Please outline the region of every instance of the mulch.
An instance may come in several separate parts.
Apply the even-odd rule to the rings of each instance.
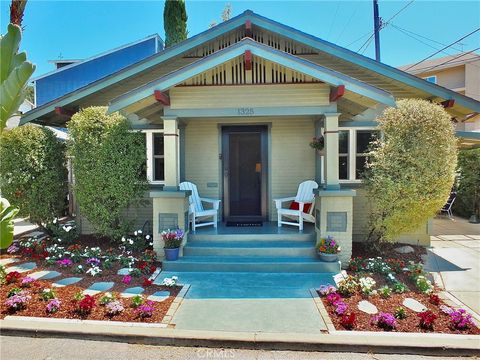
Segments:
[[[356,314],[356,324],[353,330],[358,331],[371,331],[380,332],[385,330],[371,323],[372,316],[357,309],[357,303],[363,300],[367,300],[376,306],[379,312],[383,312],[394,313],[396,308],[403,307],[407,315],[406,319],[397,319],[397,325],[395,330],[390,330],[393,332],[439,333],[462,334],[469,334],[480,335],[480,328],[472,327],[466,330],[458,330],[451,327],[449,316],[441,311],[438,305],[434,305],[429,302],[429,296],[411,291],[401,294],[392,294],[390,298],[385,299],[378,295],[365,297],[360,294],[356,294],[350,297],[344,297],[342,301],[348,305],[350,310]],[[435,321],[433,330],[425,330],[419,326],[419,318],[415,312],[407,308],[402,305],[403,300],[408,297],[413,298],[424,305],[438,317]],[[322,301],[326,308],[334,325],[337,330],[346,330],[341,324],[341,317],[335,314],[335,306],[329,304],[324,297]]]
[[[46,306],[48,302],[41,299],[39,293],[45,288],[51,288],[51,283],[47,281],[36,280],[31,287],[26,289],[32,297],[29,301],[25,309],[14,312],[9,311],[5,304],[8,292],[13,288],[18,286],[18,284],[1,285],[0,290],[0,318],[10,315],[20,316],[41,317],[92,320],[135,322],[160,323],[164,317],[175,298],[181,289],[181,287],[177,287],[169,288],[161,286],[156,286],[156,291],[165,290],[170,292],[170,296],[165,300],[161,302],[154,302],[154,311],[151,317],[140,318],[134,308],[130,306],[132,299],[125,298],[121,298],[119,293],[113,292],[118,300],[122,301],[125,309],[122,313],[114,316],[109,316],[106,312],[105,306],[99,304],[99,300],[104,295],[101,293],[93,296],[97,304],[88,315],[82,316],[76,310],[77,303],[74,299],[75,294],[84,290],[84,288],[74,285],[59,288],[55,288],[56,296],[61,302],[60,310],[52,314],[46,313]]]
[[[423,262],[422,255],[427,255],[427,249],[422,246],[398,243],[381,243],[378,250],[368,244],[363,242],[352,242],[352,257],[374,258],[375,257],[390,258],[394,258],[405,262],[406,263],[410,261],[419,262]],[[414,252],[405,254],[401,254],[394,251],[394,249],[403,246],[411,246],[414,250]]]

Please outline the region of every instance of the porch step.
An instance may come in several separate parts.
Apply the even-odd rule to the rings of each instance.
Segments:
[[[315,257],[315,241],[207,241],[189,240],[184,248],[184,256],[231,256],[266,257],[270,256],[277,257],[287,257],[291,256],[298,257]]]
[[[315,241],[315,232],[294,232],[278,234],[279,233],[261,233],[255,232],[256,228],[252,228],[255,230],[245,231],[248,229],[239,229],[234,232],[236,233],[206,233],[202,232],[194,233],[192,232],[188,234],[188,242],[192,241],[227,242],[231,242],[235,241],[238,242],[242,241],[249,242],[253,241],[272,242],[292,242]]]
[[[243,272],[300,273],[336,273],[340,271],[340,262],[324,262],[315,257],[300,257],[246,256],[184,256],[175,261],[163,261],[163,271],[200,272]]]

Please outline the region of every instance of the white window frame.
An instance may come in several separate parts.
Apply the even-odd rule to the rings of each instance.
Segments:
[[[164,134],[164,129],[145,129],[140,131],[146,134],[146,147],[147,169],[146,173],[149,184],[156,185],[165,185],[165,180],[160,181],[158,180],[153,180],[154,168],[154,157],[155,159],[154,153],[153,140],[155,134]]]
[[[359,184],[363,183],[363,179],[356,179],[356,165],[357,155],[356,151],[357,139],[357,131],[379,131],[378,127],[345,127],[339,126],[338,131],[349,131],[349,142],[348,165],[348,179],[339,179],[339,184]],[[322,154],[321,159],[321,176],[322,182],[324,185],[325,181],[324,156]],[[321,127],[321,133],[323,134],[324,129]]]

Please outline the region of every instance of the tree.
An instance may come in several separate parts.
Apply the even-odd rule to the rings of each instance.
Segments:
[[[1,58],[0,68],[0,134],[6,126],[7,120],[18,111],[19,106],[23,101],[25,97],[25,88],[30,77],[33,73],[35,69],[34,65],[26,60],[26,52],[18,53],[21,36],[21,30],[18,25],[8,24],[8,33],[0,38],[0,60]]]
[[[471,222],[476,222],[480,221],[480,149],[469,149],[460,151],[458,162],[458,185],[457,198],[454,204],[454,209],[456,213],[464,216],[471,217]]]
[[[129,224],[122,215],[123,211],[133,202],[143,197],[147,180],[142,175],[146,163],[145,138],[143,134],[132,131],[126,119],[117,113],[106,115],[107,107],[90,107],[82,110],[74,115],[68,124],[71,139],[69,145],[69,151],[73,159],[73,169],[75,176],[74,190],[81,215],[88,219],[98,234],[109,237],[113,240],[118,240],[129,231]]]
[[[392,241],[401,234],[415,230],[440,210],[448,198],[454,181],[457,158],[456,140],[450,116],[441,106],[419,99],[405,99],[397,102],[397,108],[387,108],[378,120],[383,137],[375,142],[369,155],[365,177],[365,185],[373,206],[370,219],[370,240],[375,241],[387,240]]]
[[[27,0],[13,0],[11,1],[10,10],[10,23],[13,24],[17,25],[22,28],[23,17],[25,9],[27,2]]]
[[[166,0],[165,2],[163,18],[164,17],[165,42],[165,46],[168,47],[176,44],[187,39],[188,32],[187,31],[187,21],[188,17],[186,11],[185,4],[185,0]]]
[[[65,144],[57,138],[49,128],[32,125],[26,125],[4,131],[0,138],[0,159],[0,185],[3,195],[20,208],[19,214],[23,216],[29,216],[31,221],[41,226],[48,224],[56,217],[63,214],[66,206],[66,198],[68,190],[65,151]]]
[[[230,3],[227,3],[222,11],[221,16],[223,22],[230,20],[232,12],[232,7]],[[213,21],[209,24],[209,28],[212,28],[218,24],[215,20],[211,20]]]

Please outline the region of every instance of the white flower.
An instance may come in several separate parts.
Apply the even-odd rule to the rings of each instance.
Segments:
[[[153,244],[153,242],[150,242],[149,245],[152,246]]]
[[[121,241],[124,242],[125,242],[125,237],[122,237]]]
[[[84,267],[82,265],[78,265],[78,269],[79,267],[80,269]]]
[[[52,220],[53,224],[55,224],[57,223],[57,218],[54,218],[53,222]]]
[[[150,235],[146,235],[145,239],[146,238],[148,240],[150,240]]]
[[[178,280],[178,277],[176,276],[172,276],[172,280]]]
[[[138,233],[141,234],[142,234],[142,230],[138,230]]]
[[[68,232],[72,230],[74,228],[71,226],[63,226],[63,230],[68,233]]]
[[[134,241],[133,243],[133,240],[129,239],[129,244],[132,245],[133,245]]]
[[[137,236],[137,231],[136,232],[135,230],[134,235]]]

